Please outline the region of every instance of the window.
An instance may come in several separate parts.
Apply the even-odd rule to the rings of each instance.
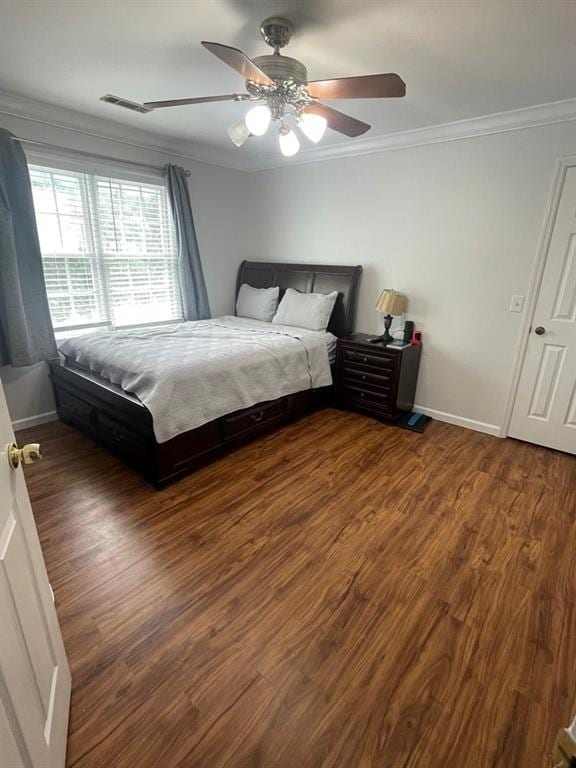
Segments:
[[[49,304],[54,329],[60,336],[64,332],[168,322],[182,319],[175,237],[165,188],[162,184],[146,183],[31,165],[30,173]]]

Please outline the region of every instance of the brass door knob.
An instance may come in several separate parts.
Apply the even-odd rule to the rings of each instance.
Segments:
[[[11,443],[7,448],[8,459],[12,468],[16,469],[20,463],[26,464],[30,464],[40,460],[42,456],[40,448],[40,444],[27,444],[20,448],[14,443]]]

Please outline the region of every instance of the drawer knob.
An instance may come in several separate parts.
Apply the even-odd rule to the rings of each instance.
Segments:
[[[368,362],[368,358],[366,357],[364,357],[362,358],[364,363],[367,363]]]
[[[362,398],[366,395],[362,392],[361,391],[360,395]]]
[[[366,380],[366,376],[364,375],[362,375],[362,380],[364,381]]]

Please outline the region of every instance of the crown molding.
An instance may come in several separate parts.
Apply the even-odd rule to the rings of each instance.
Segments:
[[[0,115],[16,118],[82,135],[164,155],[242,171],[247,169],[245,163],[238,157],[233,148],[229,151],[207,146],[136,128],[120,123],[8,92],[0,90]]]
[[[154,133],[58,106],[0,90],[0,114],[21,119],[83,135],[186,160],[247,172],[254,172],[330,160],[353,157],[519,130],[572,121],[576,121],[576,99],[565,100],[400,132],[366,137],[331,145],[318,145],[301,151],[297,156],[287,159],[278,154],[253,157],[237,149],[218,148]]]
[[[249,170],[264,170],[289,167],[297,165],[364,155],[428,145],[514,131],[572,121],[576,121],[576,99],[569,99],[545,104],[425,127],[417,129],[382,135],[372,136],[334,145],[317,146],[300,152],[290,159],[290,165],[281,157],[274,155],[268,155],[257,160],[258,167]]]

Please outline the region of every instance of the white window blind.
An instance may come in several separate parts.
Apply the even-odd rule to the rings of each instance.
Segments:
[[[96,328],[108,328],[168,322],[182,319],[175,238],[165,187],[161,184],[146,183],[31,165],[30,173],[49,304],[54,327],[57,332]]]

